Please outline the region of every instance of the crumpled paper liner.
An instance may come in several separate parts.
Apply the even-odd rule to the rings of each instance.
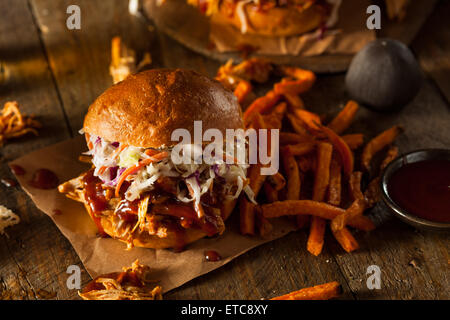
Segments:
[[[87,170],[89,166],[78,161],[79,154],[87,150],[84,138],[80,136],[33,152],[9,163],[22,166],[26,171],[25,175],[16,177],[22,188],[31,198],[38,208],[50,217],[66,238],[70,241],[86,269],[93,278],[99,275],[122,270],[123,266],[129,266],[137,259],[143,264],[150,266],[153,271],[153,277],[163,288],[164,293],[195,278],[220,267],[242,254],[259,245],[283,236],[295,229],[292,223],[282,219],[273,222],[274,230],[269,238],[249,237],[240,235],[238,231],[238,212],[234,213],[226,224],[227,228],[223,235],[213,238],[205,238],[187,246],[185,250],[179,253],[168,250],[159,250],[140,248],[126,249],[126,245],[120,241],[109,238],[101,238],[97,236],[97,229],[82,204],[67,198],[55,189],[49,190],[36,189],[29,185],[33,172],[40,168],[46,168],[52,170],[62,182],[66,181],[77,176]],[[215,250],[222,256],[222,260],[215,262],[206,262],[204,255],[204,250]],[[62,214],[55,214],[54,209],[60,210]]]
[[[215,15],[211,18],[209,38],[218,52],[227,52],[236,51],[244,45],[256,48],[258,54],[271,55],[276,55],[313,56],[325,54],[353,54],[357,52],[366,44],[376,38],[375,31],[367,29],[366,24],[366,20],[368,16],[366,12],[367,7],[371,4],[370,1],[352,0],[346,0],[342,2],[338,12],[338,19],[337,24],[321,35],[319,30],[301,35],[297,36],[283,37],[270,37],[247,34],[242,34],[239,30],[228,23],[220,16]]]

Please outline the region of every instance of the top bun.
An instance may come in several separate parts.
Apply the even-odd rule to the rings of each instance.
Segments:
[[[123,81],[111,87],[98,97],[90,107],[84,121],[84,131],[89,134],[97,135],[111,142],[118,142],[137,147],[150,148],[156,148],[172,146],[178,143],[178,141],[171,141],[171,135],[174,130],[180,128],[187,129],[193,137],[194,121],[202,120],[203,131],[212,128],[218,129],[225,135],[225,130],[243,128],[240,107],[234,94],[225,88],[218,82],[193,71],[178,69],[154,69],[131,75]]]

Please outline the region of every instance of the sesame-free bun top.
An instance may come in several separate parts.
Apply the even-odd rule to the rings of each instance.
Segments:
[[[232,92],[226,89],[218,82],[196,72],[182,69],[154,69],[131,75],[121,82],[112,86],[96,99],[90,107],[84,121],[84,131],[89,134],[97,135],[109,141],[123,143],[137,147],[150,148],[156,148],[172,146],[178,143],[178,141],[171,141],[171,135],[174,130],[180,128],[187,129],[193,138],[194,126],[194,121],[201,120],[203,132],[210,128],[215,128],[221,131],[225,137],[225,129],[235,129],[243,127],[240,108],[236,98]]]

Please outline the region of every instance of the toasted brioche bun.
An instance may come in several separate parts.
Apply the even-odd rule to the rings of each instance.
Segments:
[[[210,79],[193,71],[184,70],[154,69],[133,75],[106,90],[102,95],[98,97],[90,107],[84,121],[84,131],[88,134],[94,134],[112,142],[118,142],[137,147],[150,148],[161,148],[175,145],[179,141],[170,141],[173,130],[180,128],[187,129],[193,136],[194,128],[194,121],[202,120],[202,129],[217,128],[225,135],[225,130],[243,128],[240,108],[236,98],[232,92],[224,88],[219,82]],[[155,235],[151,235],[146,231],[136,230],[133,235],[133,246],[158,249],[167,248],[178,248],[181,244],[175,230],[167,230],[167,236],[161,238]],[[93,217],[92,209],[85,199],[82,183],[82,176],[65,183],[59,187],[60,192],[64,193],[69,197],[83,203],[91,218]],[[127,243],[128,234],[122,236],[117,233],[113,221],[114,212],[105,212],[99,215],[99,221],[106,234]],[[188,244],[206,236],[200,229],[189,228],[183,231],[183,243]],[[222,220],[226,220],[233,210],[236,201],[224,202],[221,210]]]
[[[118,142],[137,147],[150,148],[158,148],[172,146],[178,143],[178,141],[171,141],[171,135],[174,130],[180,128],[186,129],[193,135],[194,121],[202,120],[203,131],[212,128],[218,129],[225,135],[225,130],[243,128],[240,108],[236,98],[232,92],[226,89],[218,82],[193,71],[178,69],[155,69],[131,75],[123,81],[109,88],[92,103],[84,120],[84,131],[89,134],[94,134],[112,142]]]
[[[322,6],[315,4],[303,9],[299,9],[293,6],[281,7],[275,7],[268,9],[259,9],[257,4],[252,2],[245,5],[244,8],[248,24],[247,33],[275,37],[298,35],[318,28],[326,19],[326,11]],[[242,21],[239,17],[238,12],[229,6],[235,6],[227,1],[222,1],[220,5],[218,14],[241,31],[242,29]]]

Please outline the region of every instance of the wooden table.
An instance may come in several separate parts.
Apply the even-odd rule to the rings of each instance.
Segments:
[[[10,100],[18,100],[24,112],[37,114],[44,125],[38,138],[27,136],[11,142],[0,149],[0,177],[12,177],[7,166],[7,162],[29,152],[76,135],[88,106],[101,92],[112,84],[107,70],[110,62],[110,39],[118,34],[139,51],[150,50],[155,66],[191,68],[213,77],[219,64],[193,53],[149,27],[147,22],[127,14],[127,0],[28,0],[0,0],[0,80],[0,103]],[[346,254],[329,234],[322,254],[318,257],[311,256],[305,249],[307,235],[303,230],[250,251],[222,268],[190,282],[166,295],[167,299],[256,299],[277,295],[303,287],[336,280],[343,285],[345,299],[450,299],[449,244],[448,234],[440,234],[416,230],[392,218],[369,234],[356,234],[362,248],[353,254]],[[86,284],[90,278],[70,244],[60,233],[50,219],[36,208],[22,190],[0,185],[0,202],[20,215],[21,223],[6,230],[10,237],[0,236],[0,295],[17,299],[37,299],[49,297],[48,293],[55,293],[57,299],[77,299],[77,292],[66,287],[68,265],[79,265],[82,269],[82,285]],[[448,126],[434,129],[439,132],[447,130],[450,125],[450,26],[447,21],[450,11],[450,3],[442,0],[411,45],[426,75],[426,81],[417,98],[408,106],[408,110],[428,110],[447,120]],[[335,109],[348,99],[344,90],[344,74],[320,76],[315,88],[306,100],[315,105]],[[81,30],[69,31],[66,27],[66,7],[71,4],[78,4],[82,11]],[[369,290],[366,285],[368,265],[378,265],[382,272],[381,290]],[[427,145],[416,145],[413,140],[406,143],[412,148],[425,147],[450,147],[450,133],[437,139],[431,130],[427,136]],[[363,116],[370,128],[370,121],[391,121],[389,117],[364,111]]]

